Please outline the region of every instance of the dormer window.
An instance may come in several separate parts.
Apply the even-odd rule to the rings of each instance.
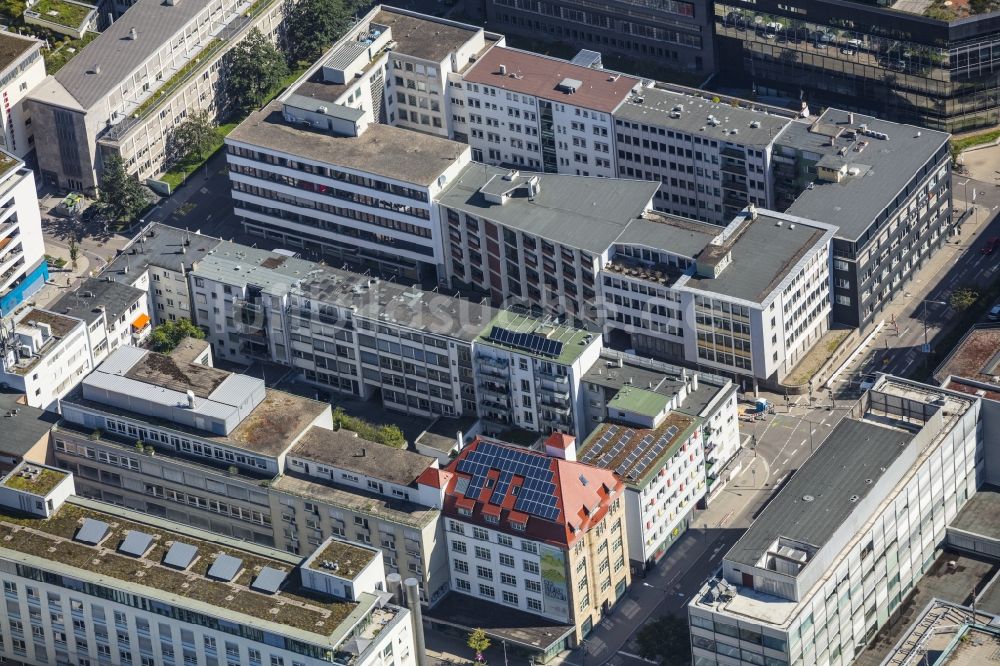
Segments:
[[[499,517],[494,515],[488,514],[483,514],[483,517],[486,522],[493,524],[498,524],[499,520]]]
[[[526,528],[526,522],[515,522],[511,521],[510,524],[511,528],[518,531],[524,531]]]

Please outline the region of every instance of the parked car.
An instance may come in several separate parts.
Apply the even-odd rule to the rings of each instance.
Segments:
[[[991,237],[981,249],[981,254],[986,255],[992,254],[1000,245],[1000,236]]]
[[[1000,320],[1000,304],[998,304],[993,306],[987,314],[986,318],[990,321],[996,321]]]

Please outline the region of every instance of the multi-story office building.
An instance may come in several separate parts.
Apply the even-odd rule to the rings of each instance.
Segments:
[[[472,360],[472,342],[495,315],[493,309],[477,303],[332,268],[279,253],[269,252],[226,242],[209,251],[191,273],[196,322],[205,329],[218,357],[240,361],[262,358],[296,368],[306,381],[367,400],[379,395],[386,406],[413,414],[454,416],[477,413]]]
[[[8,621],[3,624],[0,654],[12,661],[37,664],[136,663],[213,663],[286,666],[346,663],[362,666],[417,664],[409,611],[383,601],[379,594],[385,587],[377,550],[330,540],[304,561],[302,557],[248,543],[236,542],[208,531],[72,496],[72,475],[51,468],[21,465],[0,481],[0,530],[6,538],[0,550]],[[43,507],[26,518],[24,499]]]
[[[48,265],[44,258],[45,251],[34,174],[18,159],[0,150],[0,315],[8,315],[21,303],[44,286],[49,276]]]
[[[97,189],[104,154],[120,154],[129,172],[144,180],[157,177],[174,158],[168,147],[171,131],[190,111],[207,110],[217,117],[226,109],[220,79],[222,58],[255,27],[274,39],[283,19],[286,5],[276,0],[253,3],[248,0],[213,0],[209,2],[162,2],[158,0],[139,0],[55,74],[39,84],[27,100],[34,133],[53,139],[35,146],[43,183],[93,194]]]
[[[474,345],[474,357],[479,413],[487,430],[503,430],[513,428],[546,433],[559,431],[583,438],[590,429],[585,416],[581,377],[598,359],[602,346],[600,334],[569,327],[549,319],[543,319],[502,311],[484,329]]]
[[[714,57],[711,4],[699,1],[669,0],[653,4],[624,0],[615,0],[600,4],[576,0],[561,0],[543,5],[519,0],[490,0],[486,5],[487,16],[491,24],[506,32],[549,40],[553,39],[583,48],[614,53],[629,59],[654,62],[667,68],[708,75],[714,71],[716,61]]]
[[[709,580],[688,605],[695,664],[849,664],[893,614],[933,562],[948,525],[976,491],[977,450],[984,436],[979,426],[980,398],[883,375],[793,476],[723,559],[721,572]]]
[[[437,544],[437,512],[421,502],[416,478],[428,468],[437,468],[437,460],[359,439],[342,430],[333,432],[330,405],[265,388],[262,380],[193,363],[186,345],[168,356],[131,348],[120,348],[61,403],[63,418],[53,436],[53,454],[58,465],[75,473],[79,494],[234,538],[303,555],[331,535],[383,548],[386,571],[417,577],[423,601],[435,601],[447,591],[447,558]],[[225,415],[225,424],[211,421],[209,414]],[[199,414],[192,414],[187,405],[193,399]]]
[[[141,290],[107,278],[86,278],[74,291],[66,293],[48,307],[52,312],[83,320],[87,326],[87,334],[94,364],[100,363],[111,353],[121,346],[139,345],[147,339],[152,329],[146,294]]]
[[[42,41],[8,32],[3,32],[0,36],[3,56],[0,61],[0,120],[3,126],[1,148],[21,159],[34,150],[35,139],[31,120],[24,103],[26,96],[46,77],[45,66],[41,53]]]
[[[838,228],[831,250],[833,257],[832,314],[834,321],[861,328],[866,327],[945,241],[952,226],[951,161],[947,134],[828,108],[820,118],[789,123],[775,142],[778,146],[773,155],[777,208],[797,217],[823,222]]]
[[[447,275],[454,284],[488,293],[493,304],[519,305],[548,313],[570,316],[577,324],[599,320],[598,272],[606,260],[607,250],[631,219],[649,209],[656,184],[638,181],[599,180],[591,178],[512,171],[470,163],[437,197],[442,225],[447,219]]]
[[[343,123],[310,121],[317,112],[314,100],[307,111],[300,108],[295,85],[280,98],[249,117],[226,138],[235,207],[247,231],[318,256],[327,255],[340,261],[377,266],[382,272],[397,273],[409,279],[440,280],[439,267],[444,264],[437,207],[432,203],[438,192],[469,162],[469,147],[448,139],[377,123],[361,125],[363,119],[356,116]],[[329,113],[338,114],[343,108],[321,105]],[[300,81],[312,76],[312,69]]]
[[[764,94],[804,100],[813,105],[845,108],[879,117],[950,132],[959,132],[997,124],[996,65],[990,52],[1000,40],[1000,24],[992,13],[969,15],[969,7],[908,6],[863,0],[820,0],[808,3],[788,4],[778,0],[741,1],[733,0],[714,4],[715,31],[719,62],[728,63],[720,72],[720,82]],[[933,18],[922,13],[938,12]]]
[[[614,472],[625,484],[624,500],[631,557],[648,567],[659,561],[670,546],[688,527],[692,513],[706,492],[706,467],[703,425],[699,419],[677,412],[673,407],[686,398],[686,386],[671,397],[641,386],[622,387],[607,404],[611,422],[599,426],[579,448],[579,461]]]
[[[578,644],[624,594],[630,579],[627,527],[622,499],[623,484],[612,472],[576,462],[565,456],[563,437],[554,434],[555,441],[547,445],[545,455],[481,438],[466,447],[440,478],[439,496],[443,510],[453,592],[528,612],[561,624],[562,635],[553,630],[554,652]]]
[[[638,178],[662,183],[653,201],[655,209],[688,218],[725,225],[741,210],[750,204],[765,208],[773,207],[773,187],[771,171],[771,155],[775,139],[793,115],[788,110],[728,103],[700,92],[698,96],[663,85],[651,85],[632,93],[614,112],[616,143],[616,175],[621,178]]]
[[[24,308],[0,321],[0,385],[24,394],[26,402],[30,406],[43,409],[57,409],[57,400],[67,394],[93,368],[93,358],[85,322],[81,319],[37,308]]]
[[[602,273],[605,332],[614,348],[624,346],[654,357],[682,360],[716,373],[723,372],[756,385],[760,380],[781,381],[829,326],[829,248],[835,227],[771,211],[761,211],[752,206],[738,215],[726,228],[653,214],[634,221],[614,244]]]
[[[614,175],[614,124],[611,113],[642,83],[637,78],[574,64],[528,52],[498,46],[486,52],[464,73],[461,91],[464,95],[468,124],[468,136],[473,161],[508,165],[544,172],[609,177]]]
[[[707,503],[726,487],[728,481],[738,469],[741,438],[737,416],[737,385],[725,377],[686,369],[647,358],[604,349],[599,360],[582,377],[589,428],[600,428],[609,421],[635,424],[636,419],[616,407],[623,399],[627,402],[637,396],[643,396],[643,404],[670,404],[673,413],[687,417],[701,424],[699,445],[703,450],[701,454],[704,460],[704,490],[694,498],[701,503]],[[593,447],[592,439],[598,442],[603,438],[592,434],[582,447]],[[644,548],[631,550],[633,558],[638,559]],[[654,543],[652,553],[659,560],[659,544]],[[673,542],[671,538],[663,544],[666,549]],[[687,524],[677,523],[683,529]]]
[[[146,293],[148,314],[152,317],[154,325],[179,319],[194,320],[189,285],[188,274],[206,254],[220,243],[220,239],[152,222],[140,231],[101,272],[101,277],[129,285]]]

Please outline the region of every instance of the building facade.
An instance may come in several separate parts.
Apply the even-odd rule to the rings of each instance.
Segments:
[[[0,98],[2,102],[0,109],[0,120],[3,124],[3,137],[2,148],[19,159],[23,159],[34,150],[35,138],[31,119],[24,102],[29,93],[46,77],[45,66],[41,52],[42,42],[31,38],[5,32],[0,37],[3,41],[5,57],[0,75]]]
[[[26,101],[35,133],[55,139],[38,145],[36,152],[43,182],[61,188],[95,194],[105,154],[120,155],[128,172],[143,181],[159,176],[176,158],[169,147],[171,131],[190,112],[206,110],[216,119],[226,110],[220,78],[223,56],[255,27],[274,40],[284,16],[285,6],[276,0],[253,4],[245,0],[216,0],[206,3],[161,3],[154,0],[139,0],[65,66],[39,84]]]
[[[848,664],[871,641],[935,560],[948,526],[976,490],[980,399],[883,375],[766,508],[723,560],[720,575],[709,580],[688,605],[695,664],[819,663]]]
[[[0,153],[0,315],[8,315],[44,285],[49,276],[41,227],[41,220],[33,172],[22,161],[6,153]]]

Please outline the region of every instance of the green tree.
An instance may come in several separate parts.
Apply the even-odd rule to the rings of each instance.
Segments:
[[[150,336],[150,344],[156,352],[167,353],[171,351],[185,338],[190,337],[202,340],[205,336],[204,331],[195,325],[189,319],[183,318],[173,321],[164,322],[154,329]]]
[[[121,222],[132,222],[148,206],[149,202],[145,191],[136,177],[128,174],[120,156],[115,155],[105,158],[100,184],[99,202],[104,211],[114,219]]]
[[[197,162],[204,158],[217,144],[219,140],[219,133],[210,113],[206,110],[201,110],[188,115],[185,119],[172,130],[168,141],[171,159],[190,162]]]
[[[357,7],[356,0],[300,0],[286,19],[286,36],[289,54],[292,62],[303,61],[314,61],[340,37],[349,27],[352,15]]]
[[[234,111],[244,114],[261,106],[289,72],[284,55],[255,27],[249,35],[227,54],[224,64],[226,93]]]
[[[969,308],[978,300],[979,294],[969,287],[963,287],[952,292],[949,297],[949,305],[957,311],[961,312]]]
[[[476,661],[482,661],[484,652],[490,647],[491,642],[483,629],[478,628],[469,634],[467,641],[467,645],[476,652]]]
[[[78,265],[79,249],[78,245],[75,239],[71,239],[69,245],[69,254],[73,269],[76,270]]]
[[[665,615],[643,626],[640,630],[637,637],[640,655],[647,659],[654,659],[659,658],[661,666],[688,666],[691,661],[690,637],[687,623],[684,618]]]

